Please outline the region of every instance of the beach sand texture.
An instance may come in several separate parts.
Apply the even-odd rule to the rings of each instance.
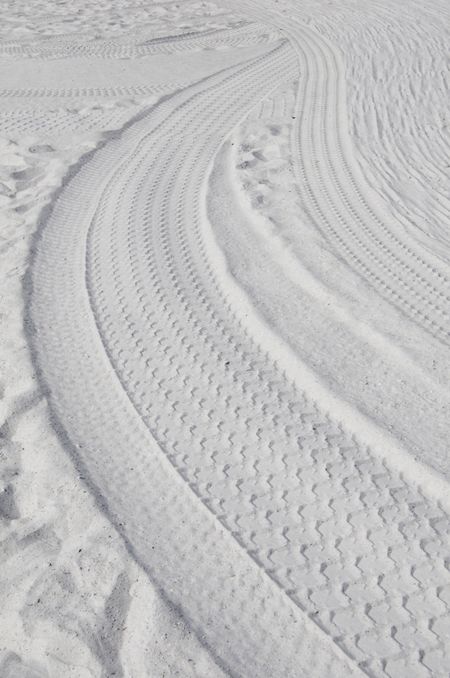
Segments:
[[[450,671],[449,481],[450,477],[450,231],[448,81],[449,10],[443,1],[327,0],[191,0],[5,1],[0,14],[0,678],[191,678],[325,678],[332,677],[448,678]]]

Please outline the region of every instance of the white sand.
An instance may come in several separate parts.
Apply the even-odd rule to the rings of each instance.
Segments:
[[[145,2],[134,0],[17,3],[9,0],[0,9],[0,678],[239,676],[251,678],[372,676],[446,678],[450,675],[449,462],[450,229],[448,91],[444,66],[450,14],[444,2],[352,2],[243,0]]]

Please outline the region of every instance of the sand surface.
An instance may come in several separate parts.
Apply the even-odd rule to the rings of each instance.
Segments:
[[[450,230],[448,82],[449,9],[443,0],[422,2],[294,0],[113,0],[7,1],[0,6],[0,678],[223,678],[230,675],[245,678],[447,678],[450,674],[450,493],[450,390]]]

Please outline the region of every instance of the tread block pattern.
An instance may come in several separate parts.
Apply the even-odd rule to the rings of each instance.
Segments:
[[[441,505],[364,445],[298,387],[259,344],[257,335],[235,304],[220,269],[220,258],[204,218],[204,183],[213,156],[237,122],[283,78],[297,78],[299,54],[303,52],[298,33],[266,55],[204,81],[162,103],[82,166],[74,182],[61,194],[48,221],[34,267],[32,314],[37,354],[58,414],[102,495],[111,501],[124,533],[149,571],[156,572],[229,668],[240,676],[254,659],[253,675],[402,675],[448,676],[450,657],[445,648],[449,582],[449,520]],[[355,236],[355,224],[366,227],[359,210],[369,209],[362,199],[356,211],[342,191],[339,198],[352,217],[336,212],[337,219],[367,260],[377,263],[376,255]],[[305,92],[314,104],[326,79],[316,64],[325,58],[326,48],[303,30],[309,54],[305,57],[318,93]],[[390,277],[406,276],[411,291],[424,280],[400,259]],[[307,639],[304,654],[294,652],[299,633],[290,629],[296,619]],[[167,562],[179,564],[184,583],[176,573],[163,571]],[[440,276],[433,274],[424,294],[434,294]],[[79,211],[80,185],[88,192],[88,205]],[[279,635],[286,630],[294,635],[284,644],[280,658]],[[246,574],[230,585],[234,570]],[[257,594],[256,571],[265,597]],[[84,326],[95,327],[94,341]],[[312,190],[309,200],[321,209]],[[147,472],[137,479],[135,467]],[[367,276],[375,270],[364,264]],[[135,496],[140,510],[132,510]],[[326,84],[333,91],[333,77]]]

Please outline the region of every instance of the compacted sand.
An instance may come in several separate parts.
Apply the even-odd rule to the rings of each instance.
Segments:
[[[448,81],[449,10],[443,0],[415,1],[173,0],[53,0],[7,1],[0,8],[0,678],[160,678],[164,677],[323,678],[335,677],[446,678],[450,675],[449,487],[450,473],[450,231]]]

